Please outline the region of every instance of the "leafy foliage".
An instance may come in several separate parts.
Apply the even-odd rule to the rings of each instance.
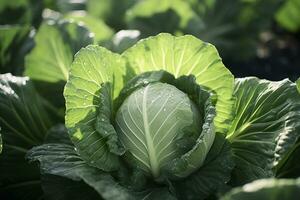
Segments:
[[[53,125],[54,121],[49,114],[51,114],[44,105],[43,99],[38,96],[32,84],[27,77],[16,77],[9,74],[0,75],[0,111],[1,133],[3,140],[3,150],[0,159],[0,169],[1,173],[0,178],[0,193],[3,198],[16,199],[20,198],[27,199],[32,199],[40,197],[42,195],[39,177],[39,171],[37,166],[28,164],[25,159],[25,155],[28,149],[32,148],[33,146],[42,144],[48,129]]]
[[[3,25],[5,26],[0,26],[0,40],[1,44],[0,51],[0,71],[1,73],[5,73],[10,72],[16,75],[21,75],[23,71],[25,53],[30,49],[30,45],[23,47],[24,42],[28,39],[28,35],[30,30],[29,26],[11,25]]]
[[[73,55],[82,47],[92,43],[93,39],[90,35],[90,32],[86,28],[75,23],[67,22],[62,22],[49,21],[43,24],[42,24],[35,38],[35,42],[36,44],[34,48],[31,52],[26,58],[26,69],[25,74],[31,78],[35,80],[41,80],[49,82],[56,82],[61,80],[66,81],[68,78],[68,71],[70,67],[71,63],[73,59]],[[48,54],[44,54],[49,49]]]
[[[227,136],[232,145],[236,163],[236,168],[233,174],[233,181],[237,184],[249,182],[258,178],[265,177],[270,177],[274,176],[272,169],[279,161],[284,153],[294,145],[299,135],[295,134],[300,130],[299,118],[300,112],[300,97],[294,85],[290,81],[286,80],[278,82],[272,82],[255,78],[246,78],[242,79],[236,79],[235,90],[235,94],[237,98],[236,105],[236,114],[231,128]]]
[[[257,52],[262,54],[260,46],[276,37],[269,33],[273,17],[282,0],[124,0],[77,0],[12,0],[0,2],[0,73],[9,73],[0,75],[0,199],[60,199],[151,200],[242,199],[291,199],[298,195],[299,178],[300,114],[300,79],[294,83],[286,79],[276,82],[250,77],[236,79],[224,65],[215,47],[197,38],[201,38],[216,45],[225,61],[245,59]],[[298,30],[296,12],[298,3],[293,0],[283,3],[276,17],[278,23],[273,27],[282,26],[291,31]],[[282,48],[289,44],[279,41],[277,45]]]
[[[173,74],[176,78],[182,75],[186,75],[193,74],[196,78],[197,83],[215,92],[219,99],[216,105],[217,115],[215,119],[216,127],[216,131],[224,133],[228,130],[228,122],[230,121],[233,102],[232,96],[233,88],[233,76],[224,66],[214,46],[199,40],[192,36],[174,37],[168,34],[160,34],[155,37],[150,37],[141,41],[123,53],[123,55],[130,65],[136,74],[151,70],[164,70]]]

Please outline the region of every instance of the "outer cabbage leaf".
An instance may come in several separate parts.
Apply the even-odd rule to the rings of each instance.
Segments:
[[[0,51],[0,73],[8,73],[8,72],[12,73],[16,75],[20,75],[21,74],[23,69],[22,68],[24,64],[24,49],[22,46],[24,43],[27,37],[30,30],[29,26],[25,25],[24,26],[16,25],[3,25],[5,26],[0,26],[0,44],[1,42]]]
[[[71,65],[73,59],[73,55],[82,47],[86,46],[89,44],[93,43],[93,38],[88,29],[78,24],[73,22],[63,21],[56,21],[50,20],[43,23],[39,29],[35,37],[35,46],[31,52],[26,57],[25,63],[26,67],[25,71],[25,75],[29,76],[31,79],[54,83],[60,81],[66,81],[68,78],[68,72]]]
[[[258,180],[247,184],[241,187],[235,188],[233,189],[220,199],[223,200],[240,200],[263,199],[273,200],[292,199],[298,199],[300,194],[300,179],[261,179],[263,180]]]
[[[104,44],[102,43],[110,39],[113,35],[113,30],[108,26],[100,19],[98,19],[85,13],[82,13],[82,11],[79,12],[74,12],[70,13],[65,16],[66,19],[71,19],[76,21],[77,22],[81,22],[95,35],[94,37],[95,41],[99,44]]]
[[[93,43],[93,34],[85,27],[74,22],[63,21],[59,20],[48,20],[43,23],[39,29],[35,37],[35,46],[30,53],[26,56],[25,63],[25,75],[27,75],[33,80],[38,92],[56,107],[61,109],[64,113],[64,99],[62,94],[65,83],[68,78],[68,74],[74,55],[80,48],[92,43]]]
[[[32,160],[36,160],[40,161],[42,173],[55,175],[71,179],[74,181],[82,181],[94,189],[103,199],[108,200],[138,200],[145,199],[154,200],[158,198],[158,196],[163,197],[168,200],[174,199],[171,195],[166,188],[150,189],[146,191],[141,192],[137,192],[131,191],[125,187],[121,186],[112,176],[96,168],[90,166],[84,161],[80,157],[72,145],[64,144],[53,143],[51,144],[46,144],[34,148],[29,152],[28,157]],[[53,188],[57,190],[60,185],[52,185]],[[49,181],[56,181],[51,179],[47,180],[47,184],[50,184]],[[73,187],[75,182],[68,181]],[[80,185],[80,182],[77,182],[76,185]],[[69,192],[64,190],[63,190],[63,192]]]
[[[173,173],[178,177],[185,177],[189,175],[193,172],[199,169],[204,163],[208,153],[210,150],[215,138],[215,127],[213,121],[216,115],[215,102],[214,95],[205,90],[196,83],[196,78],[192,75],[188,76],[182,76],[175,80],[174,85],[179,89],[188,95],[195,104],[200,114],[201,118],[199,121],[195,122],[201,124],[201,130],[199,136],[196,140],[195,144],[186,141],[194,139],[188,134],[183,135],[179,139],[178,146],[182,145],[186,147],[191,147],[186,153],[179,158],[175,159],[175,162],[170,163],[171,168]]]
[[[149,1],[143,1],[139,2],[126,11],[126,21],[130,29],[134,29],[141,30],[142,36],[145,37],[163,32],[166,32],[175,34],[188,25],[191,20],[197,20],[197,23],[201,24],[200,20],[187,2],[179,0],[153,0]]]
[[[78,200],[85,199],[89,200],[94,199],[99,199],[100,197],[98,193],[94,189],[88,185],[83,181],[75,181],[71,179],[60,176],[53,175],[49,174],[42,174],[41,179],[41,183],[44,194],[44,198],[48,200],[57,200],[55,199],[62,200],[71,199]],[[51,143],[57,143],[61,144],[72,145],[72,143],[69,137],[67,130],[63,124],[59,124],[54,126],[49,130],[45,139],[44,143],[48,144]],[[32,151],[29,151],[29,155],[30,153]]]
[[[300,139],[298,139],[297,143],[293,145],[290,149],[279,162],[276,166],[276,177],[279,178],[295,178],[300,177],[300,165],[299,161],[300,151]],[[298,132],[298,136],[300,133],[300,132]]]
[[[36,145],[43,143],[48,128],[52,126],[54,122],[50,117],[48,112],[45,108],[42,100],[37,94],[32,84],[27,77],[16,77],[9,74],[0,75],[0,119],[1,133],[3,141],[3,150],[0,156],[0,196],[5,199],[27,199],[29,200],[41,198],[42,192],[40,187],[39,172],[37,165],[30,165],[25,159],[25,155],[28,149]]]
[[[194,75],[198,84],[216,93],[218,100],[216,106],[217,115],[215,119],[216,132],[220,132],[225,133],[229,127],[229,123],[232,116],[232,109],[234,102],[232,98],[233,88],[233,76],[223,64],[215,47],[196,38],[190,35],[179,37],[175,37],[169,34],[159,34],[159,35],[142,40],[132,47],[125,51],[122,55],[127,61],[128,65],[138,74],[148,71],[159,70],[164,70],[171,73],[177,78],[182,75]]]
[[[235,94],[237,98],[236,105],[236,115],[227,137],[232,144],[236,165],[233,175],[232,184],[240,184],[261,178],[271,177],[275,174],[272,169],[282,158],[285,153],[293,146],[299,137],[300,125],[300,96],[297,91],[295,84],[287,80],[277,82],[273,82],[265,80],[260,80],[256,78],[245,78],[241,79],[236,79],[235,90]]]
[[[207,197],[218,192],[218,190],[224,187],[226,183],[230,180],[231,176],[231,172],[234,166],[231,149],[229,144],[225,137],[220,134],[216,134],[215,140],[212,146],[202,167],[192,174],[184,179],[172,183],[176,190],[179,199],[198,200],[207,199]]]
[[[109,171],[118,169],[119,163],[118,155],[122,154],[122,150],[119,147],[116,133],[111,123],[113,111],[112,102],[119,92],[122,87],[125,80],[125,63],[120,56],[109,51],[101,47],[92,45],[80,50],[76,55],[70,71],[70,76],[65,88],[64,94],[66,101],[66,124],[71,138],[83,159],[87,161],[92,165],[104,170]]]
[[[53,144],[46,144],[33,148],[28,154],[28,158],[32,160],[36,160],[40,161],[40,166],[42,174],[50,174],[65,177],[77,181],[83,180],[87,184],[94,188],[104,199],[129,199],[129,194],[126,194],[126,189],[118,185],[110,175],[103,172],[96,168],[89,166],[86,162],[81,159],[76,151],[72,145],[51,143]]]

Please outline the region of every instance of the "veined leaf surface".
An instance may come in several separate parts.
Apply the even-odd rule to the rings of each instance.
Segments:
[[[265,178],[274,176],[273,168],[286,152],[294,145],[297,140],[300,129],[300,96],[296,88],[295,84],[287,80],[275,82],[250,77],[246,78],[236,79],[235,88],[235,94],[237,98],[236,107],[236,114],[231,128],[227,136],[232,145],[233,150],[236,163],[236,168],[234,171],[233,182],[238,183],[245,183],[260,178]]]
[[[76,55],[70,71],[70,77],[65,87],[64,95],[66,100],[66,124],[71,138],[84,160],[88,161],[92,165],[107,171],[116,170],[119,162],[117,155],[121,153],[118,149],[117,144],[117,136],[113,126],[111,125],[112,105],[113,98],[118,96],[120,90],[123,86],[125,71],[125,63],[118,54],[115,54],[101,47],[93,45],[90,45],[85,48],[81,49]]]
[[[37,166],[28,163],[25,159],[25,155],[28,150],[29,149],[36,145],[42,144],[48,129],[53,125],[54,121],[50,118],[49,113],[45,108],[42,100],[37,94],[31,81],[26,77],[17,77],[10,74],[0,74],[0,124],[1,128],[0,132],[3,140],[3,150],[0,156],[0,194],[9,199],[26,199],[31,200],[40,198],[42,194],[39,177],[39,170]]]
[[[31,79],[54,83],[60,81],[67,81],[69,73],[69,69],[73,60],[74,54],[81,48],[93,43],[93,38],[88,29],[85,27],[74,22],[62,21],[51,21],[51,20],[42,24],[37,33],[35,37],[35,46],[31,52],[26,56],[25,65],[25,75],[29,76]]]
[[[177,145],[175,140],[185,133],[185,129],[192,125],[195,121],[198,122],[198,127],[193,131],[194,135],[189,135],[195,141],[201,130],[200,123],[200,117],[195,105],[186,94],[179,90],[174,86],[163,83],[152,83],[133,92],[123,103],[116,116],[116,121],[118,136],[125,147],[127,147],[129,152],[128,156],[132,156],[138,165],[147,172],[151,173],[154,177],[158,177],[162,168],[175,158],[180,157],[183,153]]]
[[[229,70],[224,66],[219,56],[217,51],[213,45],[204,42],[190,35],[179,37],[175,37],[169,34],[164,33],[142,40],[132,47],[125,51],[122,55],[127,61],[130,67],[132,67],[136,74],[149,71],[158,70],[164,70],[172,74],[177,78],[182,75],[194,75],[198,84],[207,88],[217,94],[218,100],[216,106],[217,115],[215,119],[216,132],[220,132],[224,133],[228,130],[230,120],[232,117],[232,111],[234,102],[232,98],[233,90],[233,77]]]

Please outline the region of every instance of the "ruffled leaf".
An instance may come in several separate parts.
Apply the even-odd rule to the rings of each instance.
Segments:
[[[202,125],[200,134],[195,143],[189,144],[190,143],[185,144],[189,150],[183,155],[179,158],[175,159],[175,161],[170,164],[173,174],[178,177],[185,177],[191,173],[198,169],[202,166],[213,143],[215,138],[215,128],[213,122],[214,118],[216,115],[215,107],[215,103],[213,99],[213,95],[208,92],[199,86],[196,82],[195,77],[190,75],[191,76],[184,76],[180,77],[175,81],[174,85],[179,89],[187,94],[193,101],[197,106],[198,111],[200,112],[201,118],[197,123]],[[181,138],[176,139],[179,146],[181,145],[182,141],[186,141],[191,136],[187,135],[182,135]]]
[[[47,133],[47,131],[54,123],[44,106],[43,101],[37,94],[31,82],[27,77],[16,77],[9,74],[2,74],[0,77],[0,115],[1,133],[3,141],[3,150],[0,156],[0,193],[2,198],[9,199],[38,199],[42,194],[39,177],[39,171],[36,165],[29,164],[25,159],[25,155],[28,149],[29,149],[36,145],[42,144]]]
[[[229,127],[232,116],[232,111],[234,102],[232,98],[233,88],[233,76],[223,64],[219,56],[217,51],[213,45],[204,42],[190,35],[179,37],[175,37],[169,34],[164,33],[140,41],[135,45],[124,52],[122,55],[127,61],[128,65],[134,70],[137,75],[147,71],[164,70],[172,74],[177,78],[182,75],[195,75],[197,84],[198,84],[217,94],[218,100],[216,106],[217,115],[214,120],[217,132],[225,133]]]
[[[149,189],[145,191],[139,192],[130,191],[126,188],[122,186],[110,175],[96,168],[90,166],[84,161],[80,157],[72,145],[64,144],[46,144],[33,148],[28,154],[28,158],[32,160],[32,161],[36,160],[40,162],[41,172],[44,174],[50,174],[67,178],[72,179],[73,181],[82,181],[94,189],[103,199],[108,200],[140,200],[144,199],[155,200],[160,195],[168,199],[173,200],[174,198],[165,188]],[[68,181],[72,187],[74,186],[74,182]],[[52,187],[57,190],[58,185]],[[78,185],[80,185],[80,182],[75,183]]]
[[[265,80],[260,80],[256,78],[245,78],[236,80],[235,89],[235,94],[237,98],[236,107],[236,114],[231,128],[227,136],[232,145],[236,164],[236,168],[233,173],[232,184],[242,184],[256,179],[270,177],[274,176],[273,167],[281,160],[283,156],[295,143],[299,137],[300,125],[300,96],[296,89],[295,84],[287,80],[277,82],[273,82]]]
[[[218,189],[222,188],[229,181],[231,176],[231,172],[234,166],[234,164],[231,150],[230,145],[226,139],[221,134],[217,134],[214,142],[212,146],[202,167],[192,174],[184,179],[172,183],[179,198],[179,199],[194,200],[199,200],[206,199],[208,196],[216,193]]]
[[[278,163],[276,166],[275,171],[276,169],[276,177],[279,178],[295,178],[300,177],[300,165],[299,161],[300,153],[300,142],[299,135],[297,143],[292,146],[289,150],[282,158]],[[300,135],[300,132],[297,134]]]
[[[70,72],[70,76],[65,88],[64,94],[66,101],[66,124],[71,138],[83,159],[92,165],[106,171],[118,170],[119,160],[118,155],[122,154],[122,150],[118,143],[117,136],[111,121],[113,112],[112,101],[118,95],[120,90],[123,86],[123,82],[126,80],[125,73],[125,63],[118,54],[115,54],[101,47],[91,45],[80,50],[76,55]]]
[[[18,25],[6,25],[4,26],[0,26],[0,41],[1,45],[0,48],[0,73],[7,73],[9,72],[14,74],[15,75],[20,75],[22,72],[24,64],[25,51],[23,45],[27,38],[30,30],[29,26],[25,25],[24,26]]]

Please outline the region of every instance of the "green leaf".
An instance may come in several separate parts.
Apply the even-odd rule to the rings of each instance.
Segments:
[[[0,117],[1,131],[3,142],[3,150],[0,156],[0,193],[9,199],[37,199],[42,195],[41,192],[39,176],[39,171],[37,166],[28,164],[24,157],[28,149],[43,142],[47,131],[53,124],[53,120],[50,118],[49,113],[44,107],[41,99],[37,94],[27,77],[16,77],[9,74],[2,74],[0,77]]]
[[[287,151],[294,145],[297,140],[300,129],[300,96],[297,91],[294,83],[286,80],[275,82],[253,78],[245,78],[241,79],[236,79],[235,90],[235,96],[237,97],[236,106],[236,115],[233,121],[232,126],[227,136],[232,145],[236,164],[236,168],[233,173],[232,184],[242,184],[256,179],[270,177],[274,176],[272,169]]]
[[[61,81],[66,81],[68,78],[68,72],[72,62],[73,56],[80,48],[92,43],[93,43],[93,38],[91,34],[88,29],[73,22],[63,21],[56,21],[50,20],[42,24],[37,33],[35,37],[35,46],[31,52],[26,56],[25,65],[25,75],[29,76],[31,79],[36,80],[53,83]]]
[[[191,76],[182,76],[177,79],[174,84],[176,87],[188,95],[190,98],[195,103],[200,114],[201,119],[195,123],[201,124],[201,131],[194,145],[185,142],[187,140],[187,136],[191,141],[192,137],[187,134],[181,136],[178,143],[184,142],[184,146],[191,147],[185,154],[179,158],[175,159],[176,160],[174,163],[170,163],[170,165],[173,169],[174,174],[179,177],[185,177],[197,170],[202,166],[204,162],[207,157],[207,155],[210,150],[215,138],[215,127],[213,121],[216,115],[216,111],[215,107],[214,96],[210,93],[202,88],[197,84],[194,76],[190,75]]]
[[[9,74],[0,75],[0,98],[1,102],[0,107],[1,111],[0,118],[2,130],[3,135],[12,134],[17,137],[26,144],[24,147],[28,145],[32,145],[41,144],[49,127],[51,127],[53,123],[51,119],[43,105],[42,99],[38,96],[32,84],[27,77],[16,77]]]
[[[64,95],[66,100],[66,124],[71,138],[84,160],[88,161],[90,164],[106,171],[116,170],[119,165],[118,155],[123,152],[118,146],[117,136],[111,123],[112,113],[112,100],[118,95],[120,90],[123,86],[125,79],[125,63],[120,56],[109,51],[101,47],[91,45],[80,50],[76,55],[70,73],[70,77],[65,87]]]
[[[194,200],[199,200],[206,199],[210,195],[214,194],[230,180],[231,176],[231,172],[234,166],[234,164],[231,150],[230,145],[226,139],[220,134],[216,134],[215,140],[212,146],[202,167],[198,170],[189,176],[184,179],[173,183],[177,193],[179,199]]]
[[[57,144],[47,144],[33,148],[28,154],[28,158],[32,160],[36,160],[40,161],[40,166],[42,174],[49,174],[56,175],[68,178],[77,181],[83,180],[87,184],[92,187],[105,199],[129,199],[126,189],[118,185],[110,175],[103,172],[96,168],[89,166],[86,162],[81,159],[77,153],[72,145],[62,144]]]
[[[100,19],[98,19],[85,13],[84,15],[82,12],[82,11],[78,12],[74,12],[70,13],[65,16],[66,19],[71,19],[76,21],[77,22],[82,22],[95,36],[94,35],[95,41],[99,44],[104,44],[102,43],[108,40],[111,39],[111,38],[113,34],[113,30],[108,26]]]
[[[41,146],[35,147],[28,153],[28,158],[32,160],[36,160],[40,161],[42,173],[55,175],[65,177],[73,180],[73,181],[83,181],[95,190],[96,190],[101,197],[106,200],[137,200],[146,199],[153,200],[157,199],[158,195],[164,196],[168,199],[173,199],[167,190],[159,189],[153,189],[148,191],[142,192],[133,192],[122,186],[110,175],[96,168],[89,166],[86,162],[81,159],[75,149],[72,145],[64,144],[56,144],[45,144]],[[53,186],[56,191],[60,189],[64,192],[69,192],[59,188],[59,184],[55,186]],[[73,188],[75,183],[70,183]],[[80,182],[79,182],[75,185],[80,185]],[[49,180],[48,182],[45,184],[49,184]]]
[[[242,187],[235,188],[233,189],[220,199],[223,200],[241,200],[264,199],[272,200],[293,199],[298,199],[300,194],[300,179],[261,179],[263,180],[258,180],[245,185]]]
[[[217,132],[225,133],[229,127],[229,123],[232,116],[232,109],[234,102],[232,98],[233,88],[233,76],[223,64],[219,56],[217,51],[213,45],[204,42],[190,35],[179,37],[175,37],[169,34],[159,34],[159,35],[142,40],[132,47],[125,51],[122,55],[127,61],[129,66],[138,74],[148,71],[160,70],[164,70],[171,73],[177,78],[182,75],[194,75],[198,84],[217,94],[218,100],[216,106],[217,115],[215,118],[215,124]]]
[[[33,23],[36,27],[39,23],[41,18],[43,1],[21,0],[11,0],[9,1],[1,1],[0,4],[0,24],[31,24]]]
[[[275,16],[276,19],[279,24],[284,28],[292,32],[297,32],[300,28],[300,18],[299,14],[300,10],[300,4],[298,0],[287,0],[284,4],[277,12]]]
[[[1,42],[0,51],[0,71],[1,73],[5,73],[10,72],[14,74],[21,74],[25,55],[21,53],[22,49],[22,46],[24,43],[27,37],[30,30],[29,26],[11,25],[3,25],[5,26],[0,26],[0,44]]]
[[[187,2],[179,0],[153,0],[149,1],[142,1],[136,4],[126,11],[126,21],[130,29],[134,29],[141,30],[143,37],[145,37],[163,32],[173,33],[174,34],[187,25],[189,21],[198,17]]]
[[[290,149],[279,162],[276,166],[276,177],[279,178],[295,178],[300,177],[300,165],[299,161],[300,151],[300,140],[299,137],[297,143],[293,145]],[[298,132],[298,136],[300,133],[300,132]]]

